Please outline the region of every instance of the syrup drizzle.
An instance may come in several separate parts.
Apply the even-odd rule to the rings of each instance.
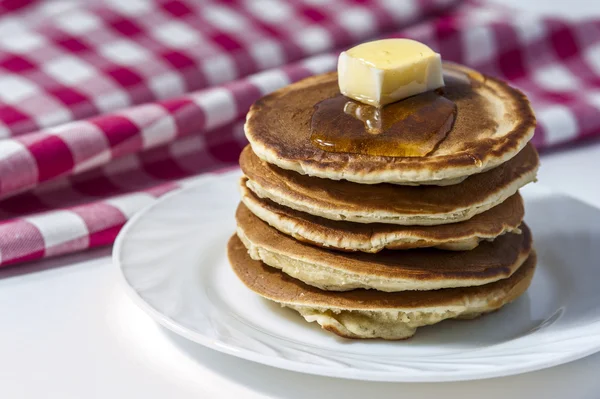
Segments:
[[[316,104],[311,123],[311,140],[314,145],[325,151],[331,152],[352,153],[379,156],[404,157],[423,157],[434,151],[452,129],[456,115],[456,104],[447,98],[439,90],[424,93],[378,108],[357,102],[340,94]]]

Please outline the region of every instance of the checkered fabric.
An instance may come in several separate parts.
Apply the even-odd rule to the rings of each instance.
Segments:
[[[600,21],[572,21],[534,18],[526,14],[469,1],[445,0],[333,0],[329,1],[243,0],[214,1],[186,0],[118,0],[99,2],[17,2],[0,0],[0,266],[111,244],[122,225],[137,211],[165,193],[194,181],[197,175],[234,165],[245,143],[242,124],[249,105],[264,94],[306,76],[334,69],[339,50],[375,37],[400,36],[421,40],[440,52],[444,59],[460,62],[509,81],[529,94],[540,122],[534,141],[540,148],[571,142],[600,134]]]

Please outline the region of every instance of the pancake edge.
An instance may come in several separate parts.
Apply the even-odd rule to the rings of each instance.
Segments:
[[[355,307],[333,307],[327,304],[323,304],[282,301],[265,295],[252,289],[238,272],[231,261],[233,248],[239,240],[235,234],[230,240],[228,246],[228,255],[234,271],[249,290],[266,299],[297,311],[307,322],[316,322],[324,329],[345,338],[362,339],[368,339],[379,338],[391,340],[407,339],[414,335],[418,327],[435,324],[447,319],[472,319],[493,311],[497,310],[521,296],[529,287],[535,271],[537,259],[535,250],[532,250],[519,274],[507,279],[497,288],[484,295],[470,297],[466,295],[457,298],[449,304],[441,304],[437,306],[417,307],[393,307],[365,308],[364,302]]]
[[[266,188],[260,185],[256,181],[249,179],[246,184],[248,188],[260,198],[266,198],[283,206],[299,211],[332,220],[345,221],[360,223],[381,223],[403,225],[410,225],[429,226],[461,222],[469,219],[498,205],[514,194],[521,188],[527,184],[535,181],[539,164],[536,167],[524,173],[505,187],[495,195],[491,195],[483,201],[465,208],[458,208],[451,212],[435,214],[404,214],[381,211],[355,212],[342,209],[319,209],[312,204],[310,199],[297,199],[291,200],[287,199],[285,193],[273,188]]]
[[[240,180],[241,201],[253,214],[279,231],[292,237],[299,241],[328,249],[336,249],[341,251],[356,252],[377,253],[384,249],[403,250],[432,247],[444,250],[455,251],[465,251],[474,249],[483,241],[491,241],[500,236],[507,233],[520,233],[519,227],[523,218],[515,225],[502,222],[494,232],[478,230],[467,236],[450,238],[428,237],[415,233],[411,234],[376,234],[377,239],[371,237],[370,241],[363,241],[344,238],[334,239],[326,235],[314,233],[295,221],[293,216],[283,215],[267,208],[271,205],[260,203],[266,199],[257,197],[246,185],[247,177],[243,176]],[[523,199],[519,196],[521,204]],[[519,195],[517,191],[514,195]]]
[[[441,277],[429,281],[416,278],[399,277],[362,273],[329,265],[319,264],[319,260],[298,256],[294,257],[279,251],[273,247],[262,246],[252,242],[245,233],[244,229],[238,224],[237,229],[237,235],[246,248],[250,257],[254,260],[260,261],[269,266],[280,270],[289,276],[311,286],[327,291],[348,291],[356,289],[371,289],[384,292],[419,291],[428,291],[442,289],[480,286],[495,282],[509,277],[517,271],[527,259],[532,249],[531,233],[527,230],[529,241],[523,244],[514,263],[508,266],[508,272],[502,272],[490,277],[453,277]],[[318,251],[323,249],[314,248]],[[522,225],[527,229],[526,225]]]
[[[535,271],[536,255],[533,251],[528,260],[533,256],[534,268],[507,291],[499,295],[489,295],[489,298],[470,302],[468,307],[462,311],[457,309],[451,310],[440,309],[436,312],[430,312],[424,311],[407,313],[391,311],[376,311],[370,312],[343,310],[336,313],[330,309],[322,309],[282,304],[279,305],[295,310],[308,322],[317,322],[322,328],[343,338],[356,339],[369,339],[402,340],[411,338],[419,327],[436,324],[449,319],[471,320],[495,311],[512,302],[524,294],[529,287]]]

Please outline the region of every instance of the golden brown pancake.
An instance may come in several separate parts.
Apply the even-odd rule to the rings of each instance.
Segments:
[[[248,178],[247,186],[261,198],[267,198],[281,205],[303,212],[333,220],[342,220],[360,223],[382,223],[404,225],[434,225],[461,222],[494,207],[516,193],[520,187],[534,180],[539,162],[536,150],[529,144],[516,156],[509,161],[487,172],[471,176],[459,184],[444,187],[436,186],[404,186],[392,184],[365,185],[346,181],[336,181],[311,177],[277,167],[260,160],[248,145],[242,152],[240,158],[240,165],[244,173]]]
[[[243,204],[239,207],[246,207],[256,216],[278,230],[298,240],[322,247],[352,252],[357,251],[376,253],[385,248],[401,250],[418,248],[435,247],[440,249],[461,251],[474,249],[483,240],[490,241],[507,232],[518,233],[524,214],[522,197],[517,193],[499,205],[464,222],[434,226],[402,226],[378,223],[366,224],[331,220],[301,212],[282,206],[268,199],[261,199],[248,189],[246,185],[247,178],[243,177],[239,180]],[[247,212],[243,208],[241,212]]]
[[[445,78],[444,96],[456,103],[457,115],[451,131],[432,153],[418,157],[395,157],[324,151],[311,143],[311,122],[314,106],[322,101],[339,95],[336,73],[329,73],[308,78],[278,90],[258,100],[250,109],[245,126],[245,133],[258,157],[281,168],[308,175],[337,180],[343,179],[365,184],[383,183],[448,185],[457,183],[467,176],[491,169],[514,157],[532,137],[535,126],[535,119],[527,98],[519,91],[496,79],[482,75],[468,68],[454,64],[444,64]],[[330,129],[348,129],[346,125],[332,122]]]
[[[375,254],[370,254],[358,252],[348,253],[330,250],[303,243],[273,228],[255,216],[246,207],[239,207],[236,216],[238,235],[247,248],[252,258],[266,263],[307,284],[327,290],[344,291],[360,288],[368,288],[383,291],[424,290],[470,286],[487,284],[510,276],[525,260],[530,253],[532,243],[530,231],[525,224],[521,225],[522,234],[508,233],[491,242],[484,242],[472,251],[450,252],[433,249],[416,249],[408,251],[385,250]]]
[[[436,323],[449,318],[472,318],[497,309],[519,297],[529,286],[535,269],[536,257],[534,251],[520,268],[509,278],[481,286],[462,288],[454,288],[432,291],[409,291],[390,293],[361,289],[344,292],[323,291],[290,277],[282,272],[250,257],[243,243],[234,235],[230,240],[228,246],[228,256],[233,270],[248,288],[263,297],[296,310],[308,321],[316,321],[324,328],[341,336],[352,338],[369,338],[404,339],[413,335],[417,327]]]

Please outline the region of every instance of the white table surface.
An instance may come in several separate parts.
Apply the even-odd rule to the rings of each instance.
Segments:
[[[157,325],[126,296],[109,257],[109,248],[92,252],[44,261],[0,271],[0,398],[168,398],[276,397],[287,398],[326,397],[363,398],[395,397],[399,392],[424,397],[443,394],[445,398],[478,398],[484,395],[488,399],[513,397],[588,398],[597,399],[600,391],[600,353],[576,362],[542,371],[511,377],[459,383],[405,384],[359,382],[312,376],[285,371],[253,363],[216,352],[185,340]],[[600,164],[600,142],[543,156],[539,177],[540,183],[600,207],[600,187],[597,175]]]
[[[359,382],[299,374],[256,364],[216,352],[187,341],[157,325],[130,301],[125,294],[109,256],[109,248],[91,252],[44,261],[0,271],[0,398],[179,398],[228,398],[279,397],[283,398],[332,397],[371,399],[414,395],[418,397],[441,396],[449,399],[542,397],[559,398],[598,398],[600,394],[600,353],[578,361],[546,370],[511,377],[469,382],[417,384]],[[540,183],[600,207],[600,186],[597,174],[600,166],[600,141],[587,146],[544,155],[539,176]],[[581,16],[600,15],[600,6],[594,6],[595,0],[543,1],[493,0],[505,4],[509,3],[542,13]]]

